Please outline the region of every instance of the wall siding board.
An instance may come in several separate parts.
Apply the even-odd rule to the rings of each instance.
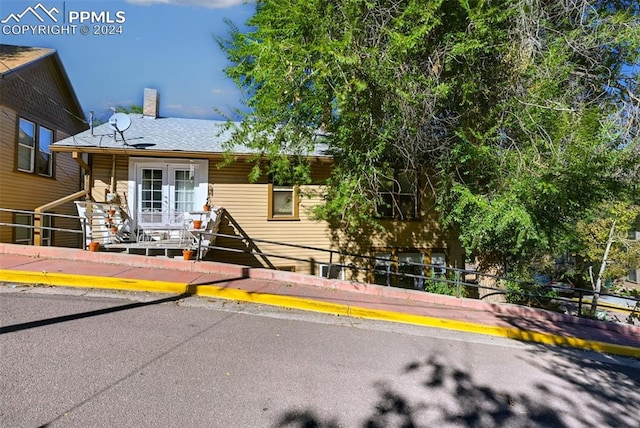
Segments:
[[[52,178],[16,171],[16,154],[18,119],[22,117],[35,123],[53,130],[55,142],[86,129],[87,125],[83,121],[81,108],[77,104],[73,90],[64,76],[64,71],[56,52],[2,76],[0,80],[0,158],[0,207],[10,209],[32,211],[36,208],[80,190],[82,185],[80,167],[68,153],[54,153],[55,170]],[[69,233],[53,232],[53,245],[75,247],[81,240]],[[78,215],[73,204],[65,204],[54,209],[55,214]],[[0,228],[0,242],[13,242],[15,231],[11,228]],[[56,219],[53,226],[65,228],[74,220]],[[1,222],[13,222],[13,214],[1,213],[0,218]]]
[[[0,207],[10,209],[33,211],[37,207],[56,200],[81,189],[81,174],[79,164],[67,153],[56,153],[54,161],[55,169],[53,178],[17,171],[15,167],[16,132],[18,119],[21,115],[17,112],[2,106],[0,113],[0,143],[2,163],[0,161]],[[53,245],[62,246],[76,247],[80,240],[69,234],[54,233]],[[69,215],[77,215],[74,204],[65,204],[54,209],[54,213]],[[0,235],[0,242],[13,242],[14,231],[9,228],[2,228]],[[54,137],[57,141],[70,135],[54,128]],[[1,221],[9,223],[13,221],[13,215],[4,212],[0,217]]]

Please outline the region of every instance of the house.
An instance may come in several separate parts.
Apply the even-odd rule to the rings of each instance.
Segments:
[[[159,112],[159,95],[155,89],[144,89],[143,115],[116,113],[107,123],[52,144],[52,151],[58,155],[67,154],[80,159],[86,155],[92,205],[99,218],[110,218],[104,211],[117,205],[118,228],[113,236],[105,235],[104,246],[139,249],[136,245],[145,245],[148,253],[148,242],[172,241],[175,249],[186,230],[193,232],[192,221],[203,214],[210,229],[221,234],[215,240],[215,249],[207,254],[206,259],[247,265],[272,267],[305,273],[344,277],[346,271],[329,266],[338,262],[363,264],[363,260],[346,259],[327,252],[318,252],[312,248],[337,249],[335,236],[325,222],[313,220],[309,211],[322,201],[323,184],[331,172],[332,158],[320,149],[310,155],[313,183],[305,186],[285,186],[274,183],[265,175],[255,183],[248,180],[252,164],[245,161],[252,153],[249,149],[235,148],[232,163],[219,167],[225,157],[224,143],[231,134],[222,121],[160,117]],[[372,234],[367,242],[361,242],[357,254],[377,256],[387,259],[378,263],[381,270],[396,269],[411,262],[421,262],[463,267],[463,251],[457,240],[439,232],[433,210],[429,210],[428,194],[420,198],[414,194],[407,198],[413,215],[409,221],[387,220],[387,233]],[[206,202],[214,207],[210,216],[202,208]],[[382,273],[375,280],[383,283],[389,280]],[[290,247],[279,246],[272,242],[288,243]],[[254,254],[245,253],[245,249],[252,249]]]
[[[70,202],[46,206],[52,202],[79,191],[84,187],[80,166],[69,153],[53,153],[50,148],[54,142],[76,134],[88,128],[80,105],[57,52],[52,49],[6,45],[2,44],[0,48],[0,161],[0,207],[8,211],[0,211],[0,223],[22,224],[30,226],[41,225],[46,227],[77,228],[77,220],[63,217],[34,216],[32,212],[45,212],[72,216],[75,212],[74,204]],[[24,228],[0,228],[0,242],[24,244],[34,244],[77,247],[80,241],[77,234],[59,233],[50,229]]]

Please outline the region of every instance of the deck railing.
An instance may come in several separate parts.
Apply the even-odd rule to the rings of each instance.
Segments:
[[[34,238],[33,237],[38,235],[42,237],[45,231],[50,233],[54,231],[75,234],[83,236],[81,242],[85,242],[85,234],[87,219],[79,216],[52,213],[0,208],[0,213],[9,213],[14,217],[16,213],[31,216],[35,220],[38,215],[40,217],[40,221],[33,224],[27,224],[8,222],[0,222],[0,227],[7,227],[15,229],[28,229],[32,231],[32,237],[30,244],[33,245]],[[51,226],[54,218],[61,218],[74,220],[78,221],[79,229],[64,228]],[[50,226],[44,226],[43,223],[48,223]],[[47,217],[49,221],[42,221]]]
[[[380,283],[384,280],[380,285],[397,286],[427,291],[437,290],[456,297],[469,297],[469,291],[474,290],[481,300],[494,295],[504,296],[506,301],[531,306],[548,308],[551,306],[564,307],[566,312],[579,316],[597,316],[607,310],[614,310],[626,314],[628,323],[640,317],[640,298],[605,291],[598,293],[597,305],[595,311],[591,311],[591,297],[596,294],[591,288],[567,288],[560,284],[539,284],[473,270],[445,266],[437,264],[426,264],[407,261],[399,262],[390,259],[347,252],[249,237],[209,232],[196,232],[198,255],[203,253],[202,249],[251,254],[266,260],[270,257],[305,263],[315,263],[312,258],[273,252],[263,252],[258,244],[267,244],[279,248],[304,250],[308,252],[317,252],[322,260],[329,260],[324,264],[327,278],[338,279],[341,272],[351,272],[351,280]],[[28,229],[41,234],[45,231],[57,231],[82,235],[82,243],[86,242],[85,232],[88,219],[78,216],[0,208],[0,213],[34,215],[38,214],[43,217],[73,219],[78,221],[79,228],[75,229],[8,222],[0,222],[0,228]],[[238,248],[232,248],[213,244],[205,246],[206,242],[216,243],[217,238],[235,239],[245,244]],[[270,261],[267,266],[275,268]],[[611,304],[615,300],[619,304]]]

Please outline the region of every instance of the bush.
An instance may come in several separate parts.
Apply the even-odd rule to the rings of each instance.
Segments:
[[[430,293],[446,295],[454,296],[458,296],[456,284],[451,282],[448,282],[445,276],[438,276],[434,277],[425,279],[425,291]],[[459,297],[466,297],[466,291],[464,287],[460,287],[460,292]]]
[[[501,280],[500,282],[501,288],[506,288],[506,302],[526,306],[539,307],[547,307],[550,301],[558,297],[557,292],[543,285],[532,283]]]

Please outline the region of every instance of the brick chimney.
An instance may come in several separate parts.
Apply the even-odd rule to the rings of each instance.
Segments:
[[[157,89],[145,88],[144,91],[143,116],[146,118],[152,118],[154,119],[159,117],[159,97]]]

